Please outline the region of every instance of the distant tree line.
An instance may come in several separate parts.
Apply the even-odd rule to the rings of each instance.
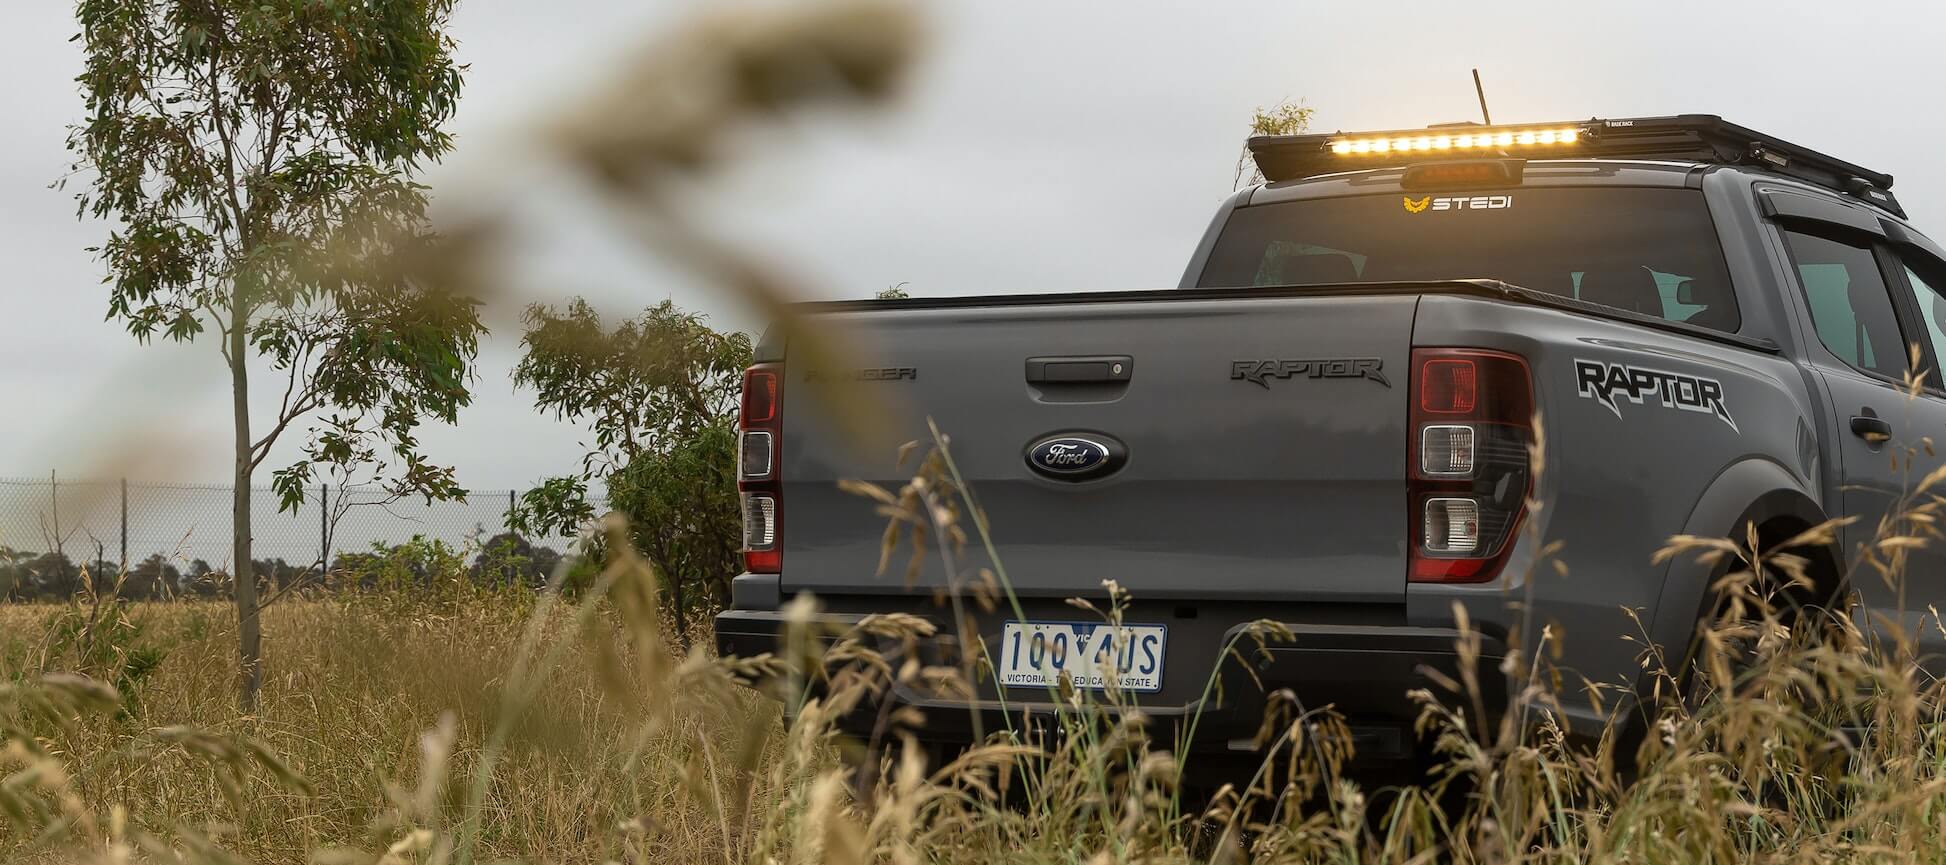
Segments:
[[[551,547],[537,546],[516,533],[506,532],[487,538],[471,556],[440,541],[418,537],[398,545],[376,544],[366,551],[338,553],[321,576],[315,563],[293,564],[281,558],[255,559],[251,570],[260,593],[312,589],[321,591],[394,589],[430,586],[436,581],[462,578],[484,587],[529,588],[544,586],[563,557]],[[36,553],[0,545],[0,601],[62,601],[82,593],[113,594],[129,600],[226,599],[234,597],[234,577],[226,570],[199,558],[182,563],[159,553],[129,564],[125,574],[119,563],[105,560],[75,560],[60,552]]]

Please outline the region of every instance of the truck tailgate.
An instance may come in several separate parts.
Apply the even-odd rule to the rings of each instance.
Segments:
[[[1004,298],[970,307],[855,309],[815,313],[797,325],[834,335],[854,351],[843,370],[817,370],[785,360],[782,393],[782,590],[835,595],[908,591],[905,558],[877,573],[884,522],[870,502],[839,490],[839,479],[863,479],[896,489],[906,479],[891,448],[859,449],[831,413],[871,406],[869,423],[895,441],[928,440],[928,417],[951,439],[952,455],[987,513],[996,549],[1014,588],[1023,596],[1098,596],[1109,578],[1142,598],[1237,599],[1403,602],[1407,575],[1406,426],[1412,327],[1417,295],[1318,295],[1171,299],[1159,291],[1156,298],[1009,305]],[[1064,432],[1107,438],[1125,447],[1125,464],[1106,476],[1077,481],[1035,471],[1026,458],[1032,444]],[[1030,359],[1054,359],[1038,378],[1088,377],[1092,358],[1128,358],[1118,381],[1029,381]],[[916,584],[926,590],[943,584],[943,568],[934,556]],[[988,564],[975,537],[963,562],[968,571]]]

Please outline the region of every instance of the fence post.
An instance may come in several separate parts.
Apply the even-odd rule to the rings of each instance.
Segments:
[[[320,483],[319,492],[320,528],[320,578],[328,570],[329,560],[329,520],[328,485]]]
[[[128,569],[128,555],[127,551],[128,535],[128,491],[126,478],[122,477],[120,481],[120,567],[125,574]]]
[[[63,539],[60,524],[58,506],[58,481],[57,470],[50,470],[50,493],[52,520],[52,532],[56,555],[64,559]]]

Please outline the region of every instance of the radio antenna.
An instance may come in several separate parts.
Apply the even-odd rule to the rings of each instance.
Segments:
[[[1472,76],[1485,125],[1491,126],[1492,122],[1488,110],[1480,75],[1477,68],[1472,68]]]

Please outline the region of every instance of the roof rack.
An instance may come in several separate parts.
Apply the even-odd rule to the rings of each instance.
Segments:
[[[1277,182],[1369,168],[1402,167],[1413,163],[1458,158],[1570,158],[1574,157],[1664,159],[1728,165],[1752,165],[1855,197],[1903,217],[1904,211],[1890,192],[1893,177],[1733,124],[1713,115],[1684,115],[1503,126],[1455,125],[1368,133],[1252,136],[1246,145],[1267,181]]]

